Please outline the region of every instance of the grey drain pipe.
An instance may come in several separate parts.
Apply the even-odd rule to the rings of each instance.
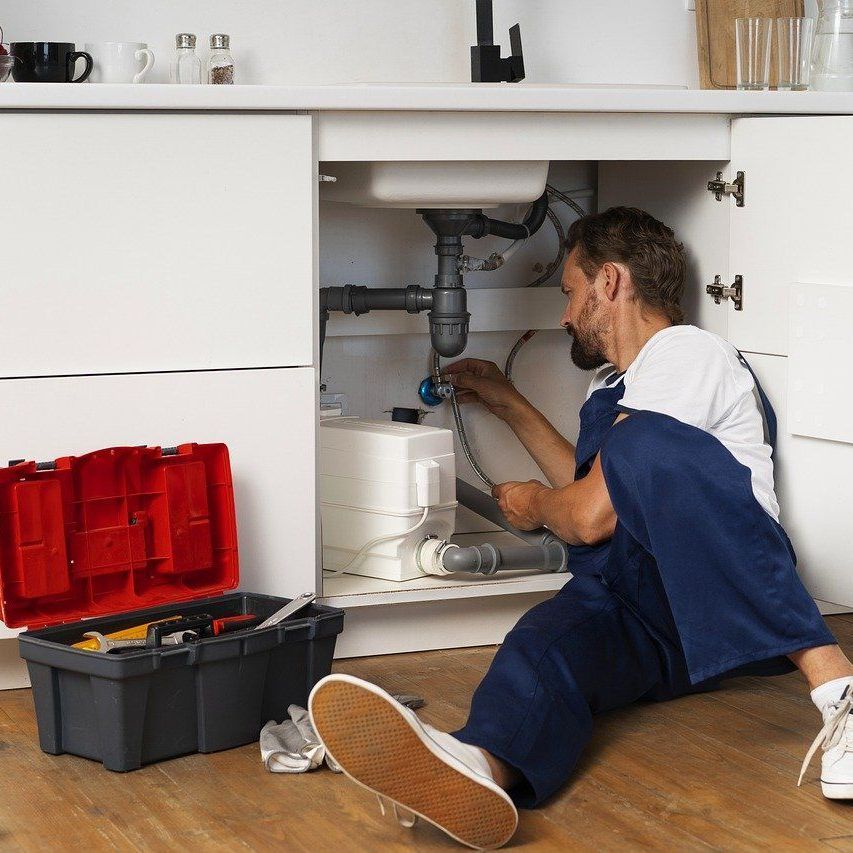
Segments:
[[[496,501],[488,494],[458,478],[456,478],[456,493],[458,502],[481,517],[493,523],[527,543],[531,545],[548,545],[556,543],[566,550],[566,544],[545,527],[530,531],[522,531],[512,526],[500,510]]]
[[[442,575],[461,572],[490,575],[502,570],[517,570],[524,569],[555,573],[568,572],[568,545],[545,528],[532,531],[521,531],[511,525],[503,515],[494,499],[485,493],[457,478],[457,500],[464,506],[529,544],[500,546],[487,543],[477,546],[460,547],[436,538],[425,539],[419,544],[416,554],[417,565],[425,574]]]
[[[464,572],[491,575],[501,570],[524,569],[534,569],[546,572],[566,572],[567,564],[565,548],[556,543],[538,546],[527,545],[507,546],[498,546],[486,543],[479,546],[448,548],[442,553],[442,565],[446,572]]]

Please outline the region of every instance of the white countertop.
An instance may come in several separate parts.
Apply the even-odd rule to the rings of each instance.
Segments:
[[[531,84],[370,84],[269,86],[243,85],[227,86],[148,84],[44,84],[7,82],[0,85],[0,109],[180,110],[345,111],[538,111],[544,112],[758,114],[853,114],[853,93],[807,92],[752,92],[695,90],[669,88],[543,85]]]

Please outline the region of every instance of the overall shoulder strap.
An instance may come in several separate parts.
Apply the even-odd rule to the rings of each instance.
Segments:
[[[776,414],[754,371],[741,352],[737,352],[741,362],[749,371],[755,383],[756,390],[761,404],[762,411],[765,428],[765,436],[771,449],[771,454],[775,452],[777,437],[777,431],[778,427]]]

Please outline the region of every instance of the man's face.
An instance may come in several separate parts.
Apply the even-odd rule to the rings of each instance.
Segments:
[[[590,281],[577,262],[577,247],[569,255],[564,268],[562,279],[562,291],[567,297],[567,305],[560,323],[572,338],[571,359],[576,366],[583,370],[593,370],[608,362],[605,351],[605,334],[607,323],[602,308],[601,300],[595,288],[596,280]]]

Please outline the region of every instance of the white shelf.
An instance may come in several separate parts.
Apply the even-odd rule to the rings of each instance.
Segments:
[[[48,84],[7,82],[0,85],[0,109],[198,110],[331,111],[509,111],[609,113],[696,113],[729,115],[748,114],[853,114],[853,92],[754,92],[699,90],[674,87],[638,86],[444,83],[438,84],[247,85],[221,86],[153,84]]]
[[[570,573],[553,574],[530,571],[502,572],[495,576],[461,575],[438,577],[429,576],[403,582],[396,582],[356,575],[324,576],[322,603],[333,606],[347,608],[481,597],[558,590],[572,577]],[[452,541],[460,546],[479,544],[487,541],[497,544],[519,544],[520,540],[507,532],[466,534],[453,537]]]

